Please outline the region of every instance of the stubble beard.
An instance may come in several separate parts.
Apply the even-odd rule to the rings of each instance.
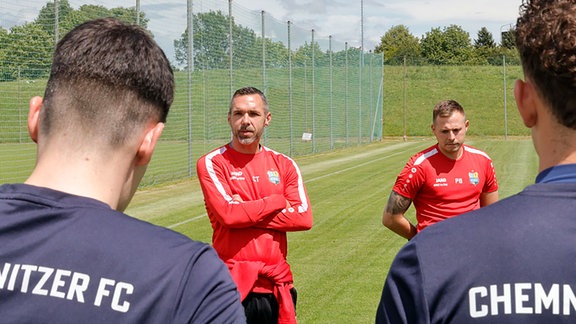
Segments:
[[[239,131],[236,135],[236,139],[237,138],[239,143],[243,145],[249,145],[255,142],[259,137],[260,136],[254,133],[253,136],[247,137],[243,136]]]
[[[243,138],[238,136],[237,139],[238,137],[239,142],[243,145],[249,145],[253,143],[256,139],[255,137]]]

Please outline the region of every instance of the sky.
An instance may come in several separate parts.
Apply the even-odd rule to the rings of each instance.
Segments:
[[[420,38],[434,28],[444,28],[454,24],[468,32],[472,41],[476,38],[478,32],[482,27],[486,27],[496,42],[500,43],[500,33],[509,29],[516,21],[521,0],[485,0],[479,1],[457,0],[232,0],[237,11],[258,13],[264,11],[279,21],[288,21],[302,30],[314,30],[317,37],[332,37],[355,47],[363,46],[366,51],[374,49],[380,42],[380,38],[393,26],[404,25],[415,36]],[[173,40],[177,38],[184,32],[186,25],[186,0],[140,0],[140,8],[150,20],[148,26],[169,57],[173,58]],[[6,1],[0,0],[0,25],[6,29],[35,19],[39,11],[49,0]],[[67,0],[75,10],[82,4],[95,4],[107,7],[129,7],[137,5],[135,0]],[[228,8],[228,0],[204,0],[205,3],[216,4],[227,14]],[[193,12],[202,11],[203,1],[193,0]]]

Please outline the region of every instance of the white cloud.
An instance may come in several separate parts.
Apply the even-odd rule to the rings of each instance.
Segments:
[[[307,32],[314,29],[319,38],[332,35],[335,42],[348,42],[350,46],[360,46],[362,30],[361,23],[362,2],[364,15],[363,33],[365,49],[373,49],[387,30],[396,25],[405,25],[415,36],[420,37],[433,28],[444,27],[454,24],[461,26],[474,39],[480,27],[487,27],[496,41],[500,41],[500,30],[505,25],[515,22],[521,0],[489,0],[477,1],[455,0],[355,0],[233,0],[233,5],[238,6],[247,12],[259,12],[263,10],[280,22],[291,21],[295,29]],[[141,9],[150,20],[149,27],[169,56],[173,57],[173,40],[179,38],[186,28],[186,0],[165,0],[147,1],[141,0]],[[5,28],[31,21],[36,18],[39,11],[49,0],[29,0],[25,2],[0,1],[0,25]],[[117,7],[135,7],[136,0],[107,0],[93,1],[69,0],[71,7],[77,8],[86,3],[102,5],[108,8]],[[222,0],[193,0],[193,8],[194,12],[217,7],[227,13],[228,1]]]
[[[366,49],[372,49],[378,43],[381,36],[391,27],[400,24],[407,26],[415,36],[420,37],[433,28],[444,27],[454,24],[461,26],[474,39],[480,27],[485,27],[492,33],[495,40],[500,41],[500,29],[502,25],[514,23],[517,16],[521,0],[489,0],[477,1],[455,0],[390,0],[386,1],[372,0],[363,0],[364,24],[364,40]],[[360,0],[354,1],[339,0],[333,1],[324,0],[320,1],[310,0],[276,0],[272,1],[254,0],[233,0],[236,4],[250,8],[271,7],[265,10],[279,18],[288,19],[304,28],[313,28],[321,35],[332,35],[336,38],[356,45],[360,44],[361,30],[360,22],[362,9]]]

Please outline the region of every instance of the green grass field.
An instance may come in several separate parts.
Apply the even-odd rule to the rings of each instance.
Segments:
[[[379,128],[381,123],[384,137],[402,137],[405,129],[408,137],[426,136],[430,134],[431,110],[439,100],[453,98],[462,104],[471,123],[468,135],[504,138],[506,130],[510,136],[526,136],[530,134],[523,126],[516,109],[512,90],[515,79],[523,77],[519,66],[508,66],[506,72],[506,115],[504,109],[503,68],[498,66],[408,66],[405,71],[402,66],[384,66],[383,103],[363,98],[363,109],[358,109],[357,86],[350,87],[350,96],[344,96],[343,71],[339,70],[334,72],[334,92],[328,91],[329,77],[325,68],[317,68],[317,82],[313,97],[309,77],[304,76],[301,69],[294,69],[293,92],[290,96],[286,69],[271,69],[267,75],[267,91],[273,115],[271,126],[267,128],[265,144],[280,152],[296,157],[368,143]],[[226,121],[229,93],[228,72],[223,70],[195,72],[190,89],[192,106],[188,106],[188,78],[185,72],[176,72],[176,94],[161,141],[149,170],[142,182],[142,187],[151,187],[187,178],[194,174],[196,160],[203,154],[229,140],[230,132]],[[29,101],[32,96],[43,94],[46,80],[19,80],[11,82],[0,82],[0,109],[2,116],[0,123],[0,181],[5,182],[19,182],[26,178],[34,164],[35,148],[28,135],[26,125]],[[234,70],[240,76],[243,84],[261,84],[260,70]],[[312,119],[315,119],[314,143],[300,140],[303,132],[311,132]],[[369,108],[382,105],[382,119]],[[293,99],[293,116],[291,120],[288,104]],[[312,97],[315,98],[315,118],[312,118]],[[350,70],[350,80],[356,80],[357,74]],[[346,101],[350,107],[347,115],[343,107]],[[331,100],[335,107],[331,111]],[[376,119],[372,124],[370,118]]]
[[[392,259],[405,241],[381,226],[381,215],[396,176],[411,155],[435,142],[430,136],[431,108],[441,99],[454,98],[463,105],[471,122],[468,143],[488,152],[494,161],[500,186],[500,197],[504,198],[519,191],[535,179],[537,164],[528,129],[524,128],[516,110],[512,91],[514,80],[523,76],[520,67],[507,67],[505,93],[502,68],[490,66],[411,66],[405,71],[401,66],[385,66],[384,71],[383,134],[385,138],[382,142],[359,146],[356,137],[343,144],[341,136],[335,146],[338,150],[312,155],[312,143],[296,141],[293,148],[311,199],[315,222],[313,230],[289,234],[289,258],[299,293],[298,312],[299,323],[372,323],[385,276]],[[188,116],[186,75],[177,72],[177,93],[163,137],[142,184],[127,212],[135,217],[176,230],[194,239],[206,242],[211,242],[211,228],[205,213],[202,194],[197,179],[188,177],[195,174],[195,161],[201,155],[225,142],[229,135],[226,117],[229,90],[226,83],[227,71],[214,71],[197,76],[193,84],[192,143],[187,143]],[[25,121],[30,97],[43,94],[44,82],[0,82],[2,120],[0,124],[0,179],[4,182],[19,182],[26,178],[34,165],[35,147],[28,138]],[[270,71],[268,92],[274,117],[266,145],[280,152],[289,154],[290,141],[286,71]],[[329,115],[326,90],[318,90],[317,115],[322,118]],[[296,112],[297,136],[301,129],[309,130],[309,110]],[[306,91],[295,89],[300,99],[294,98],[297,108],[306,108],[311,95],[309,86]],[[317,136],[319,151],[328,151],[329,143],[325,136]],[[343,104],[342,91],[336,91],[335,103]],[[404,130],[404,120],[409,141],[401,141]],[[306,82],[297,76],[294,83],[301,86]],[[507,99],[507,114],[503,108],[504,92]],[[341,134],[345,128],[342,123],[335,126]],[[352,127],[358,113],[350,115]],[[508,130],[508,140],[503,140],[504,129]],[[408,216],[414,218],[414,212],[411,207]],[[407,91],[404,97],[404,74]],[[404,119],[404,102],[406,102],[406,119]],[[211,82],[202,82],[201,75]],[[351,132],[355,137],[357,132],[352,128]]]
[[[299,293],[298,306],[299,323],[373,323],[376,308],[387,271],[396,253],[406,241],[381,226],[381,214],[396,176],[411,155],[435,143],[432,137],[410,138],[407,142],[395,138],[365,146],[359,146],[317,155],[300,157],[296,159],[301,169],[311,201],[315,219],[314,226],[310,231],[289,233],[289,258],[294,273],[295,283]],[[178,231],[194,239],[207,242],[211,242],[211,228],[205,213],[202,194],[197,179],[193,178],[186,181],[139,191],[127,211],[131,215]],[[507,140],[469,137],[467,143],[488,152],[495,164],[502,198],[512,195],[534,181],[537,170],[537,161],[530,137],[514,137]],[[414,211],[412,206],[408,214],[413,220]]]

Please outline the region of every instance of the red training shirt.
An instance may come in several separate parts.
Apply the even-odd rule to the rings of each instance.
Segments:
[[[311,228],[313,220],[308,196],[299,169],[294,161],[285,155],[261,146],[262,150],[255,154],[245,154],[237,152],[227,144],[205,155],[198,160],[197,171],[204,196],[207,211],[213,230],[213,245],[219,255],[229,267],[234,276],[234,267],[241,263],[244,269],[261,269],[257,281],[251,290],[255,292],[272,292],[276,283],[287,281],[292,284],[291,272],[286,262],[287,250],[287,241],[286,232],[307,230]],[[231,199],[234,194],[239,194],[244,202],[236,202]],[[239,282],[243,278],[235,277],[241,291],[245,283]],[[286,200],[290,202],[291,208],[286,209]],[[271,269],[277,273],[262,273]]]
[[[416,210],[417,226],[418,232],[426,227],[439,221],[476,209],[480,208],[480,195],[485,192],[493,192],[498,190],[498,186],[494,167],[491,159],[485,152],[463,144],[463,155],[457,160],[451,159],[442,154],[437,144],[412,156],[398,176],[394,186],[393,191],[413,201]]]

